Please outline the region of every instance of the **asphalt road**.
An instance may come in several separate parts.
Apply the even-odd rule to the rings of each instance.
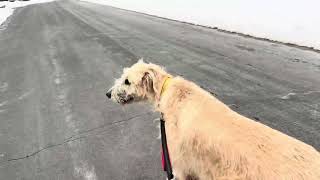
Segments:
[[[61,1],[51,3],[28,6],[16,10],[14,14],[0,29],[0,180],[65,180],[82,179],[89,180],[152,179],[163,179],[164,175],[161,169],[160,152],[157,124],[152,121],[159,116],[149,106],[141,104],[122,107],[106,100],[105,93],[108,88],[120,74],[123,67],[132,65],[139,58],[165,66],[169,72],[196,82],[209,91],[213,92],[224,102],[236,111],[299,139],[320,150],[320,54],[278,44],[250,39],[205,28],[167,20],[109,7],[77,1]]]

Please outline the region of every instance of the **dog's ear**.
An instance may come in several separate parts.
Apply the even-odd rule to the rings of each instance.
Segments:
[[[141,58],[136,62],[139,63],[144,63],[144,62],[143,58]]]
[[[145,90],[150,93],[153,94],[155,99],[158,100],[160,99],[161,84],[161,77],[163,77],[154,70],[155,69],[150,68],[145,72],[143,77],[142,79],[143,85],[146,89]]]
[[[153,83],[153,79],[152,75],[148,72],[145,72],[142,78],[142,84],[145,91],[145,93],[154,93]]]

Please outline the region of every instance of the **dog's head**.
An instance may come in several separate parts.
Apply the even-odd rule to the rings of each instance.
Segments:
[[[110,88],[106,94],[106,96],[114,101],[123,105],[128,103],[146,100],[149,100],[153,102],[160,100],[160,95],[163,83],[166,77],[171,76],[163,70],[160,66],[150,63],[146,63],[141,59],[135,64],[130,67],[123,70],[123,73],[120,78],[116,80],[114,85]]]

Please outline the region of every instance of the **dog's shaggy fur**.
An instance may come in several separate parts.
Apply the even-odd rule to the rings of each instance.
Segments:
[[[320,154],[312,147],[304,143],[271,128],[247,118],[233,111],[226,105],[195,84],[180,77],[173,77],[158,66],[153,64],[147,64],[142,61],[140,61],[131,67],[124,70],[122,77],[114,85],[109,92],[114,101],[124,104],[136,101],[147,100],[151,101],[155,106],[157,110],[163,113],[165,118],[169,150],[173,169],[177,178],[181,180],[190,179],[211,180],[288,180],[320,180]],[[167,77],[171,78],[165,91],[161,93],[163,84]]]

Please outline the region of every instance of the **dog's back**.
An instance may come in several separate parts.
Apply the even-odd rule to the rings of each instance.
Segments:
[[[168,125],[168,137],[170,152],[172,152],[173,166],[181,170],[191,172],[200,179],[258,179],[265,180],[288,179],[297,179],[320,180],[320,154],[312,147],[304,143],[259,123],[245,117],[233,111],[227,106],[193,83],[180,78],[174,78],[163,99],[160,103],[160,110],[166,114],[167,121],[176,125]]]

